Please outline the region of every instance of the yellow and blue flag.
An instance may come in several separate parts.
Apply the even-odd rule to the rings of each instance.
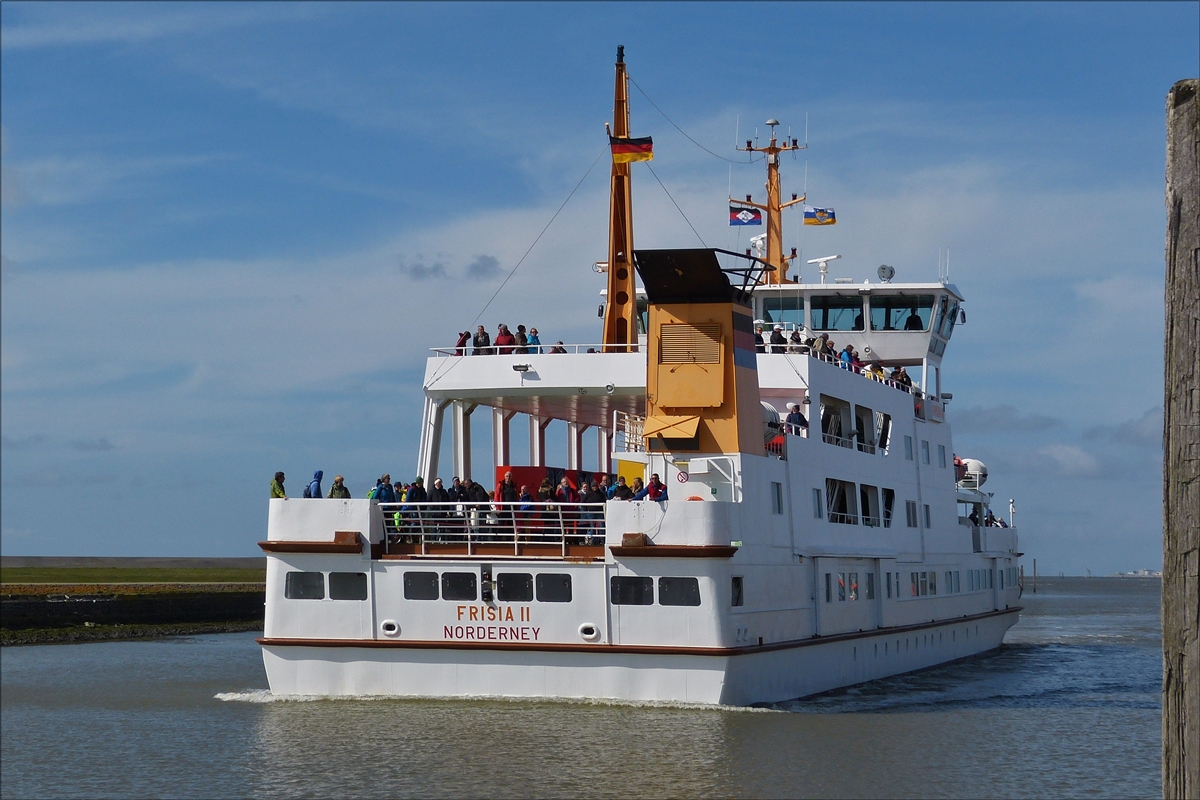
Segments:
[[[803,224],[808,225],[832,225],[836,224],[836,218],[834,209],[830,208],[819,208],[806,205],[804,207],[804,219]]]

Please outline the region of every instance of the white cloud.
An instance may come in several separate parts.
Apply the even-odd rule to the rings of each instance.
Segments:
[[[208,33],[287,18],[293,19],[311,16],[319,12],[319,6],[308,4],[228,5],[207,5],[192,7],[116,3],[91,6],[84,4],[35,4],[21,8],[22,21],[9,23],[0,28],[0,46],[5,50],[24,50],[105,43],[131,44],[188,34]]]
[[[1055,443],[1036,449],[1035,454],[1053,463],[1064,477],[1095,477],[1101,472],[1101,463],[1097,458],[1077,445],[1062,443]]]

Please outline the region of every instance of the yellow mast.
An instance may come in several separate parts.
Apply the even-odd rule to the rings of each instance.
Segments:
[[[765,283],[770,284],[795,283],[786,276],[791,261],[797,257],[794,249],[789,256],[783,256],[782,235],[782,209],[803,201],[807,198],[793,194],[790,201],[782,203],[779,170],[779,153],[805,149],[808,145],[799,145],[798,140],[785,138],[782,145],[778,144],[774,128],[780,124],[776,119],[770,119],[766,123],[771,129],[769,144],[765,147],[756,147],[752,140],[747,140],[745,148],[736,148],[740,151],[765,153],[767,165],[767,201],[765,205],[752,202],[751,195],[747,195],[744,201],[730,198],[730,202],[760,209],[766,213],[766,245],[765,262],[777,269],[765,273]]]
[[[627,349],[616,345],[637,344],[635,279],[632,264],[633,236],[632,206],[629,163],[618,163],[613,161],[611,173],[609,240],[607,270],[607,300],[604,317],[602,342],[606,352],[619,352]],[[628,81],[621,44],[617,50],[613,121],[611,135],[620,138],[629,138]]]

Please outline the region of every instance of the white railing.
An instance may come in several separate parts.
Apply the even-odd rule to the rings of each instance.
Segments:
[[[645,418],[619,411],[614,411],[613,424],[613,447],[615,452],[646,452],[643,432],[644,428]]]
[[[616,345],[599,343],[569,344],[543,343],[536,346],[528,346],[521,348],[514,345],[498,346],[494,344],[489,345],[481,355],[540,355],[562,353],[589,354],[621,352],[639,352],[639,344]],[[469,343],[462,348],[452,347],[434,347],[429,349],[438,357],[448,357],[466,355],[475,355],[473,346]]]
[[[839,512],[830,511],[828,514],[829,520],[832,523],[858,525],[859,521],[856,514],[850,514]]]
[[[449,503],[421,502],[416,503],[380,503],[385,529],[384,553],[458,556],[482,553],[534,557],[566,557],[575,546],[603,546],[605,538],[605,503],[479,502]]]

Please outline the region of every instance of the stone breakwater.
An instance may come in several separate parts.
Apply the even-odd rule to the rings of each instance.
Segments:
[[[0,634],[5,645],[135,638],[260,629],[264,618],[265,585],[261,583],[130,583],[126,584],[5,584],[0,592]]]

